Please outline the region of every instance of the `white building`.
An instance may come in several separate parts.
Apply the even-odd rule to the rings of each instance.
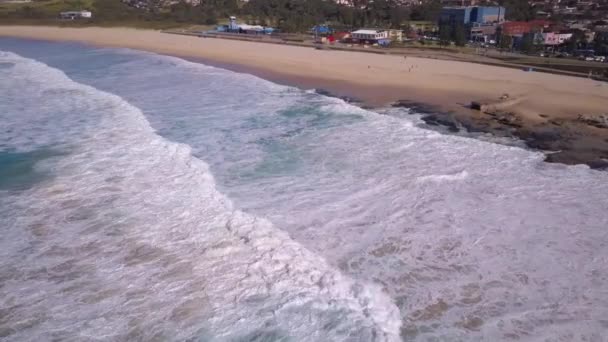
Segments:
[[[60,14],[60,18],[63,19],[73,20],[76,19],[88,19],[92,18],[92,12],[88,11],[68,11],[66,12],[61,12]]]
[[[353,31],[350,36],[354,39],[365,40],[375,40],[388,39],[389,37],[389,33],[387,30],[377,29],[359,29],[361,30]]]
[[[547,32],[542,34],[544,40],[544,44],[547,45],[560,45],[566,42],[571,38],[573,34],[571,33],[560,34],[560,33]]]

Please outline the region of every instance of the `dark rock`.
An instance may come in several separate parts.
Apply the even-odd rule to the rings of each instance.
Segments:
[[[557,120],[549,120],[548,122],[552,124],[557,126],[561,126],[562,124],[563,123]]]
[[[588,164],[590,168],[604,171],[608,171],[608,160],[604,159],[597,159],[599,160],[594,160],[587,163],[587,166]]]
[[[347,96],[340,96],[338,97],[347,103],[360,103],[361,101],[355,98]]]
[[[578,116],[577,120],[598,128],[608,128],[608,115],[602,115],[604,114],[596,115],[588,115],[582,114]]]
[[[480,102],[476,101],[472,101],[470,107],[472,109],[482,111],[482,108],[485,106]]]
[[[497,111],[496,113],[495,111],[495,120],[501,124],[513,127],[518,127],[516,128],[522,127],[520,118],[513,114],[513,113]]]
[[[315,89],[315,93],[326,96],[331,97],[337,97],[332,94],[332,93],[327,90],[323,89]]]
[[[444,126],[451,132],[459,132],[460,130],[457,124],[453,118],[449,116],[440,114],[432,114],[421,117],[426,124],[434,126]]]
[[[406,108],[410,109],[413,114],[434,114],[440,111],[439,110],[429,105],[417,102],[406,100],[400,100],[395,102],[390,106],[397,108]]]

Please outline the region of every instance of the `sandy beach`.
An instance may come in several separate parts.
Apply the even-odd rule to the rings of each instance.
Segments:
[[[569,163],[601,163],[608,158],[608,130],[581,119],[580,115],[591,117],[606,113],[608,106],[608,84],[594,80],[462,62],[422,58],[352,52],[316,50],[312,48],[166,34],[157,31],[120,28],[69,28],[14,26],[0,26],[0,36],[79,42],[109,47],[124,47],[203,60],[250,73],[272,80],[308,88],[324,88],[335,94],[354,97],[371,106],[382,106],[401,100],[427,104],[455,120],[464,122],[466,126],[494,133],[517,136],[530,142],[530,146],[563,152],[552,155],[548,160]],[[509,102],[493,110],[490,115],[468,109],[471,101],[497,102],[503,94],[508,94]]]

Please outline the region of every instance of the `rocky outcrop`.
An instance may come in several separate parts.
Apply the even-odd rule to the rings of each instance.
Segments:
[[[482,100],[472,101],[470,105],[471,109],[478,110],[484,113],[489,113],[487,114],[495,113],[499,111],[506,111],[510,107],[515,105],[521,102],[524,99],[520,97],[511,97],[507,94],[504,94],[496,100]]]
[[[600,128],[608,128],[608,114],[600,114],[596,115],[590,114],[592,115],[586,114],[582,114],[578,116],[577,121],[585,123],[589,125],[594,126]]]

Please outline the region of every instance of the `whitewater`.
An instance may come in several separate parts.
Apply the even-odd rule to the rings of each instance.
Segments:
[[[9,341],[82,340],[263,341],[487,341],[510,340],[541,341],[606,341],[608,325],[608,173],[577,166],[544,163],[542,152],[426,130],[418,118],[406,109],[365,110],[334,98],[182,59],[124,49],[104,49],[64,43],[51,43],[3,38],[0,47],[0,339]]]

